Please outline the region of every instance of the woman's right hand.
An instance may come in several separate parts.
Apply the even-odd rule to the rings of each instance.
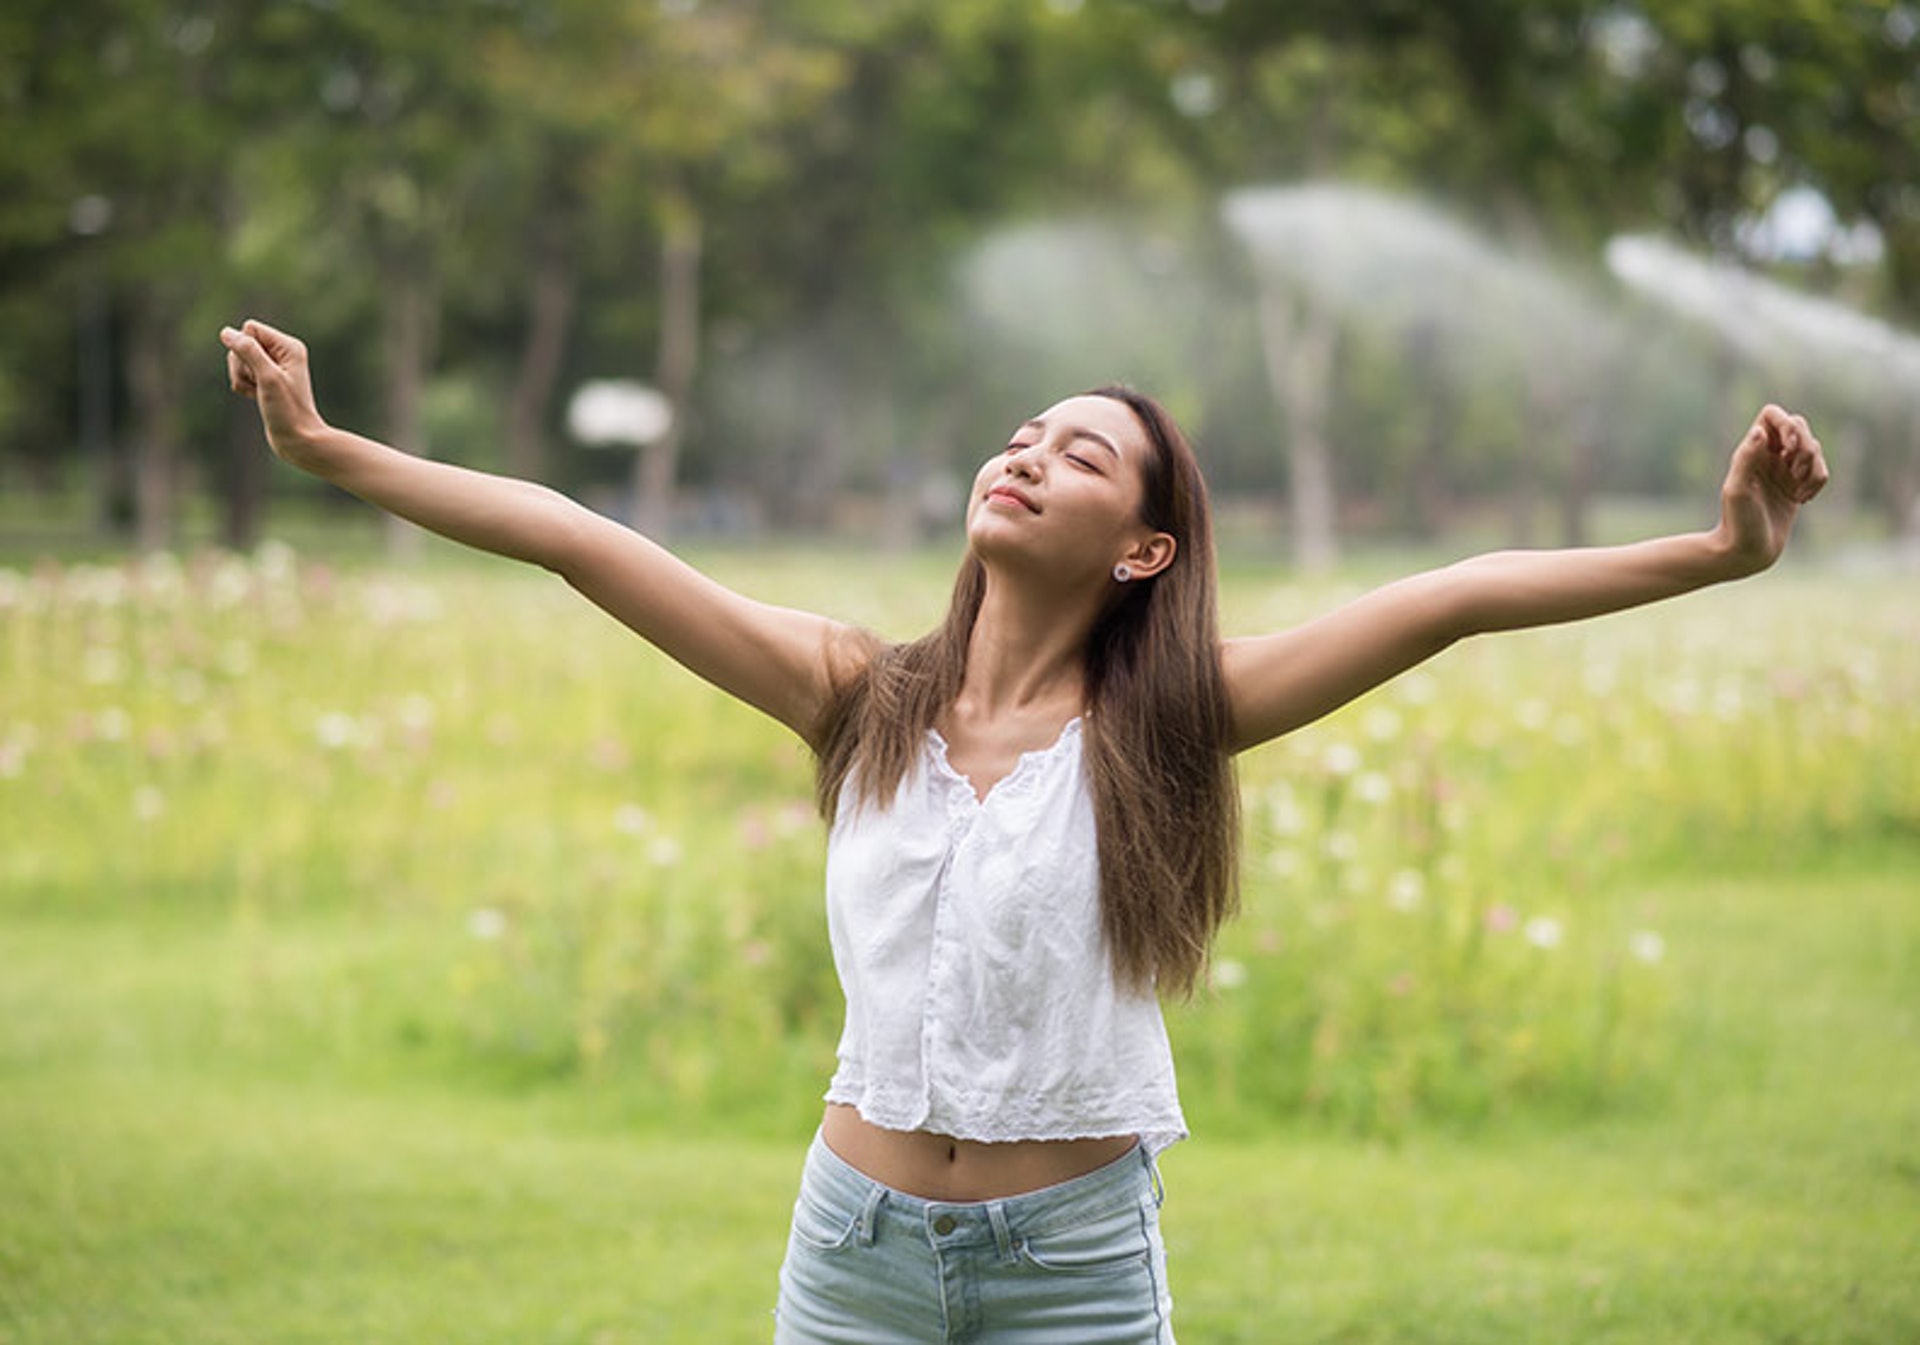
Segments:
[[[277,456],[297,467],[310,471],[319,468],[314,456],[321,433],[327,428],[315,405],[304,342],[250,318],[239,328],[223,327],[220,334],[226,348],[229,378],[233,390],[256,401],[268,442]]]

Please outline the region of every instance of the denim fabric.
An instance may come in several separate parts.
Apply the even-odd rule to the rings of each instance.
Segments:
[[[817,1135],[807,1157],[780,1280],[775,1345],[905,1345],[909,1342],[991,1342],[995,1345],[1171,1345],[1174,1339],[1158,1215],[1162,1188],[1144,1145],[1086,1176],[1023,1195],[976,1203],[934,1202],[894,1191],[845,1164]]]

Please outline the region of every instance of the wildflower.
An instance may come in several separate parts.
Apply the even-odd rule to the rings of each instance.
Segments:
[[[1322,758],[1322,767],[1328,774],[1338,777],[1343,777],[1353,774],[1361,766],[1361,758],[1359,752],[1349,744],[1337,741],[1326,748]]]
[[[1518,706],[1515,713],[1516,722],[1523,728],[1531,732],[1537,732],[1547,726],[1551,715],[1550,707],[1542,700],[1530,697]]]
[[[249,596],[252,590],[252,577],[244,562],[235,557],[227,557],[214,567],[208,581],[207,600],[214,610],[225,610],[235,607]]]
[[[1268,796],[1267,807],[1269,824],[1275,832],[1285,835],[1296,835],[1305,828],[1306,819],[1291,788],[1283,784],[1275,787]]]
[[[1496,903],[1487,910],[1484,919],[1486,927],[1492,932],[1499,933],[1511,930],[1518,921],[1517,913],[1509,906],[1503,903]]]
[[[83,678],[89,685],[109,685],[121,680],[123,673],[123,661],[117,650],[105,646],[91,646],[83,654],[81,669]]]
[[[1526,921],[1523,933],[1528,942],[1541,949],[1551,949],[1559,946],[1563,938],[1563,928],[1560,922],[1548,916],[1537,916]]]
[[[219,669],[229,676],[236,678],[245,676],[253,668],[253,653],[251,645],[240,639],[230,639],[223,644],[219,657]]]
[[[1247,970],[1244,964],[1238,961],[1229,959],[1222,959],[1213,964],[1212,979],[1215,986],[1221,989],[1234,989],[1245,984],[1247,977]]]
[[[744,963],[752,968],[766,965],[771,959],[772,953],[771,945],[763,939],[755,939],[746,943],[741,950],[741,956]]]
[[[357,736],[358,726],[351,716],[339,711],[330,711],[319,716],[315,722],[314,730],[316,739],[322,747],[328,750],[339,750],[351,745]]]
[[[770,842],[772,833],[763,817],[756,812],[750,812],[741,817],[739,824],[739,836],[741,845],[749,852],[763,850]]]
[[[1631,955],[1641,962],[1651,965],[1660,961],[1664,956],[1666,945],[1661,935],[1654,930],[1635,930],[1628,938],[1628,947]]]
[[[1342,862],[1351,860],[1358,855],[1360,846],[1357,839],[1352,833],[1345,831],[1335,831],[1326,836],[1323,843],[1323,852],[1329,858]]]
[[[1376,805],[1384,803],[1392,796],[1392,783],[1386,775],[1378,771],[1366,771],[1358,776],[1355,783],[1356,796],[1364,802]]]
[[[1388,985],[1389,993],[1398,998],[1403,998],[1412,993],[1416,984],[1415,979],[1411,972],[1403,971],[1392,978]]]
[[[255,568],[262,579],[275,584],[282,583],[294,577],[296,568],[296,556],[293,548],[284,542],[276,540],[264,541],[256,550],[253,557]]]
[[[1387,742],[1398,736],[1402,726],[1401,716],[1389,707],[1380,704],[1369,710],[1363,721],[1362,727],[1367,737],[1376,742]]]
[[[613,822],[616,829],[625,834],[636,836],[643,834],[651,827],[652,819],[647,810],[636,804],[629,803],[619,806],[615,811]]]
[[[1266,865],[1268,872],[1277,878],[1288,878],[1296,875],[1301,867],[1299,854],[1291,848],[1275,848],[1267,855]]]
[[[1417,870],[1403,868],[1394,873],[1389,880],[1387,898],[1390,907],[1400,912],[1410,912],[1418,909],[1424,898],[1425,880]]]
[[[125,740],[131,731],[131,718],[125,710],[117,706],[109,706],[99,712],[93,723],[94,732],[104,741],[117,742]]]
[[[420,733],[430,728],[434,722],[435,710],[433,702],[423,695],[414,692],[405,697],[398,707],[397,718],[402,727],[413,733]]]
[[[655,866],[664,868],[676,865],[680,862],[683,852],[680,842],[673,837],[663,835],[654,839],[648,848],[648,858]]]
[[[499,939],[507,929],[507,916],[497,908],[478,908],[470,913],[466,925],[469,936],[482,941],[491,941]]]
[[[165,812],[165,798],[158,789],[149,784],[136,789],[133,800],[133,809],[136,820],[146,824],[156,820]]]

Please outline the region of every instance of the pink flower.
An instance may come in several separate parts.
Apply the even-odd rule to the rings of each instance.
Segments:
[[[1513,908],[1499,902],[1488,909],[1485,916],[1485,925],[1491,931],[1497,933],[1507,932],[1514,928],[1518,921],[1518,914]]]

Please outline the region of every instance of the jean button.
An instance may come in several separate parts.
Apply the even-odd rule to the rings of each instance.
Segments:
[[[934,1219],[933,1230],[938,1236],[945,1236],[951,1234],[957,1226],[956,1220],[950,1215],[943,1214]]]

